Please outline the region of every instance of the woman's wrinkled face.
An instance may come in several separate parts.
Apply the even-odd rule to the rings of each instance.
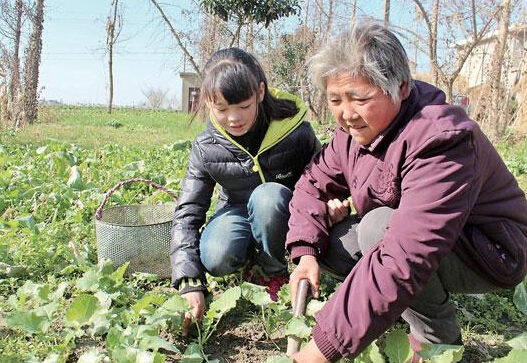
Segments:
[[[225,100],[221,94],[217,94],[216,100],[207,102],[208,107],[211,111],[216,121],[230,134],[234,136],[241,136],[248,132],[255,122],[257,115],[259,102],[263,99],[265,89],[262,82],[259,93],[252,96],[248,99],[236,104],[230,104]]]
[[[326,91],[329,108],[340,126],[348,133],[352,136],[355,141],[361,145],[368,145],[383,131],[387,128],[397,115],[401,107],[401,102],[408,97],[409,93],[407,82],[402,85],[399,92],[399,99],[395,103],[390,96],[385,94],[378,86],[372,84],[365,78],[361,76],[352,76],[345,71],[334,76],[329,77],[327,81]]]

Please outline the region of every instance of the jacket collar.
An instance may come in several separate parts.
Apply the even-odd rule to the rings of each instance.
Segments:
[[[401,103],[401,109],[397,115],[387,128],[376,137],[369,145],[361,146],[359,147],[372,153],[378,150],[395,138],[401,128],[405,126],[410,120],[426,106],[433,105],[444,105],[446,102],[446,98],[444,92],[434,86],[421,81],[414,81],[409,97]]]

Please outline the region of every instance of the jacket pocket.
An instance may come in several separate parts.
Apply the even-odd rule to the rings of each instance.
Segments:
[[[514,286],[522,280],[525,274],[527,265],[527,259],[526,255],[527,247],[527,238],[515,224],[509,221],[502,220],[498,221],[472,226],[470,236],[470,243],[473,248],[475,261],[482,269],[486,273],[494,280],[502,285],[509,286]]]

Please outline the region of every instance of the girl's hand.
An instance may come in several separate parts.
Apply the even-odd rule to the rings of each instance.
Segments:
[[[193,311],[185,313],[184,329],[188,328],[192,322],[193,319],[201,319],[204,313],[205,307],[205,302],[204,295],[202,291],[192,291],[194,292],[189,292],[182,295],[188,302]]]
[[[338,223],[348,216],[350,212],[349,207],[350,209],[350,203],[348,199],[343,200],[342,202],[338,199],[330,199],[327,203],[329,218],[329,223],[330,227]]]
[[[318,298],[319,294],[319,288],[320,270],[319,265],[315,256],[309,255],[305,255],[300,258],[298,266],[294,269],[290,276],[290,281],[291,299],[293,308],[295,307],[296,301],[297,292],[300,280],[304,279],[308,279],[310,283],[311,287],[311,293],[314,298]]]

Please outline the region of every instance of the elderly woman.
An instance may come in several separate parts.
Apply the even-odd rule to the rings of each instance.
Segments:
[[[444,92],[426,83],[412,80],[405,50],[393,33],[375,22],[358,26],[327,44],[311,60],[312,77],[326,93],[329,107],[339,126],[329,144],[312,161],[297,184],[290,205],[291,215],[286,245],[296,266],[290,281],[293,300],[300,279],[309,279],[314,296],[318,294],[320,267],[346,280],[316,316],[317,324],[313,329],[313,340],[292,358],[298,363],[333,361],[342,356],[352,359],[402,317],[410,326],[410,341],[416,353],[421,343],[462,344],[460,326],[449,293],[485,293],[514,287],[525,277],[527,265],[527,203],[524,194],[496,151],[475,122],[469,119],[463,109],[447,104]],[[350,195],[356,214],[350,216],[348,199]]]

